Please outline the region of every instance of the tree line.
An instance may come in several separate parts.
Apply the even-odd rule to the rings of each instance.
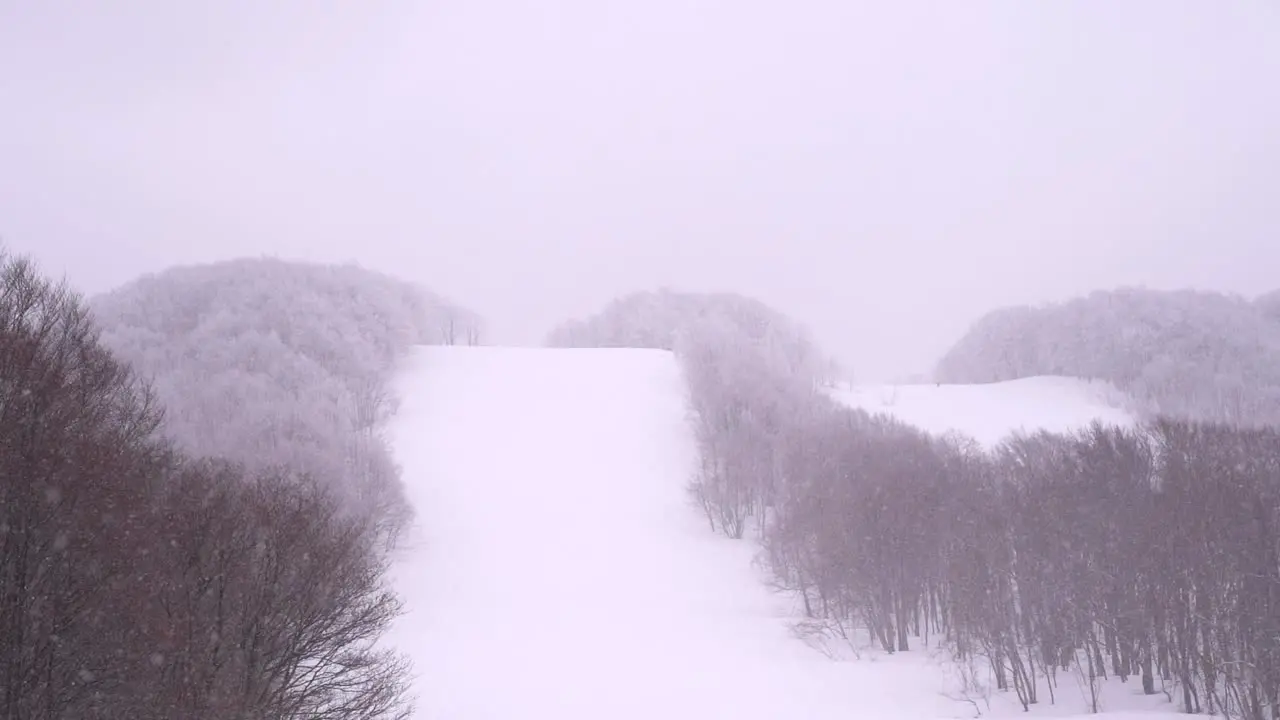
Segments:
[[[701,463],[689,489],[713,527],[734,538],[756,533],[777,582],[800,598],[809,627],[847,637],[864,629],[885,652],[908,651],[915,642],[943,642],[961,663],[986,665],[999,688],[1015,694],[1024,708],[1056,698],[1060,681],[1080,681],[1097,712],[1102,678],[1138,682],[1145,694],[1165,693],[1187,712],[1273,720],[1280,708],[1280,431],[1161,419],[1133,428],[1094,426],[1075,434],[1039,433],[1014,437],[989,452],[963,436],[934,437],[899,422],[834,404],[806,375],[781,372],[774,347],[740,338],[734,345],[711,336],[689,336],[679,351],[689,385]]]
[[[475,314],[413,284],[355,265],[336,266],[262,258],[180,267],[144,277],[92,299],[90,306],[102,330],[102,342],[150,382],[166,411],[165,435],[186,453],[231,459],[254,471],[283,466],[306,473],[343,498],[345,508],[379,518],[390,543],[412,516],[384,430],[397,405],[391,384],[397,364],[413,345],[479,341],[480,321]]]
[[[938,362],[933,379],[946,383],[982,383],[1040,375],[1062,375],[1106,380],[1125,392],[1144,419],[1163,417],[1256,426],[1280,426],[1280,294],[1265,295],[1253,301],[1213,292],[1184,290],[1168,291],[1125,288],[1097,292],[1065,302],[1033,307],[1012,307],[996,310],[979,319]]]
[[[0,719],[9,720],[60,718],[401,718],[409,716],[406,662],[377,641],[401,607],[385,581],[386,552],[376,516],[345,512],[333,488],[286,464],[254,467],[232,460],[186,454],[164,434],[165,411],[151,386],[108,350],[84,301],[66,286],[50,282],[26,259],[0,256]]]

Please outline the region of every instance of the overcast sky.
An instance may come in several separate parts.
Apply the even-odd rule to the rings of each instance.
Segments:
[[[661,287],[750,293],[801,319],[864,380],[890,378],[926,369],[975,317],[999,305],[1054,300],[1118,284],[1219,289],[1251,294],[1280,286],[1280,8],[1275,0],[1072,2],[856,2],[849,0],[423,0],[416,2],[329,0],[112,0],[0,0],[0,238],[90,293],[170,265],[252,255],[361,263],[418,280],[486,315],[495,341],[534,344],[555,322],[593,311],[620,292]]]

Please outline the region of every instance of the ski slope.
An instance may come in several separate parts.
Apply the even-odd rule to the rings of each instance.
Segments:
[[[992,447],[1016,432],[1046,431],[1065,433],[1083,429],[1095,421],[1108,425],[1128,426],[1134,419],[1124,408],[1125,396],[1108,383],[1061,376],[1041,376],[986,384],[955,384],[853,385],[833,390],[834,397],[845,404],[874,413],[884,413],[931,433],[961,432],[987,447]]]
[[[1025,716],[1011,696],[959,690],[959,669],[925,650],[888,656],[872,651],[855,660],[833,660],[792,635],[791,601],[770,591],[765,575],[753,565],[754,544],[714,534],[685,500],[684,486],[696,460],[686,417],[683,382],[673,355],[658,350],[455,348],[419,348],[399,375],[400,408],[390,434],[418,520],[392,572],[407,611],[392,630],[392,640],[414,663],[417,717],[444,720],[730,718],[741,720],[831,719],[920,720],[953,718]],[[1070,430],[1094,420],[1127,422],[1101,385],[1049,378],[981,386],[906,386],[836,391],[847,403],[893,414],[933,432],[961,430],[990,445],[1016,429]],[[1171,706],[1118,683],[1103,688],[1105,709],[1117,720],[1165,720]],[[1033,714],[1060,717],[1083,713],[1083,700],[1064,687],[1057,705],[1039,705]]]
[[[851,717],[922,718],[955,716],[955,702],[943,699],[917,663],[836,663],[791,636],[786,600],[771,593],[752,563],[752,546],[713,534],[685,501],[684,486],[694,462],[694,447],[685,425],[684,392],[676,361],[661,351],[464,348],[423,348],[410,360],[399,389],[402,405],[391,433],[419,523],[394,578],[409,611],[394,628],[395,641],[414,660],[418,717],[460,720],[686,718],[846,720]]]

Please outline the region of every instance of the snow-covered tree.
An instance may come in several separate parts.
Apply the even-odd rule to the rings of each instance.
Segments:
[[[151,380],[168,413],[165,431],[185,452],[234,460],[256,470],[284,466],[319,480],[358,507],[384,519],[392,532],[407,518],[408,510],[382,430],[395,405],[387,386],[397,360],[414,344],[479,341],[479,318],[411,284],[353,265],[332,266],[267,259],[249,259],[180,268],[145,277],[93,299],[92,308],[103,329],[103,342]]]
[[[342,512],[346,504],[287,459],[273,471],[253,471],[224,460],[196,460],[176,451],[160,431],[166,419],[150,387],[105,347],[81,297],[42,278],[27,260],[0,258],[0,718],[315,718],[404,718],[406,677],[403,659],[375,646],[400,605],[386,587],[383,534],[372,518]],[[273,392],[272,382],[215,384],[206,406],[224,426],[252,425],[260,419],[242,417],[237,410],[254,406],[253,392]]]
[[[1265,300],[1254,303],[1239,298],[1208,292],[1125,289],[1095,293],[1072,301],[1033,308],[1020,307],[997,310],[980,319],[938,362],[935,379],[944,382],[989,382],[1038,375],[1066,375],[1107,380],[1131,395],[1148,417],[1164,416],[1254,425],[1280,423],[1280,324],[1268,317]]]
[[[632,293],[611,301],[600,312],[586,319],[567,321],[550,332],[546,344],[553,347],[627,347],[675,350],[700,328],[711,329],[718,327],[750,341],[758,351],[767,349],[771,361],[784,366],[790,375],[810,375],[816,382],[830,380],[838,368],[833,358],[822,354],[805,326],[756,299],[733,293],[691,293],[663,289],[658,291]]]

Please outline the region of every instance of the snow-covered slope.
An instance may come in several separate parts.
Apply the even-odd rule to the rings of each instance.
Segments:
[[[678,366],[670,354],[658,351],[438,348],[421,350],[406,370],[394,440],[421,526],[395,572],[409,612],[396,627],[396,642],[414,658],[420,717],[457,719],[700,718],[844,720],[882,710],[897,717],[953,716],[955,704],[940,697],[935,679],[915,663],[835,663],[791,636],[785,600],[771,593],[751,562],[752,546],[713,535],[686,503],[683,489],[694,460]]]
[[[714,535],[685,500],[684,486],[695,461],[678,366],[670,353],[642,350],[434,348],[418,350],[400,376],[401,409],[391,431],[418,522],[395,568],[395,581],[408,609],[391,639],[414,660],[419,717],[446,720],[726,718],[741,720],[827,719],[926,720],[1022,714],[1011,700],[959,689],[959,670],[924,650],[887,657],[872,651],[853,661],[834,661],[793,636],[790,601],[769,591],[767,580],[753,564],[754,544]],[[890,409],[917,408],[914,419],[935,429],[989,430],[1083,422],[1105,410],[1050,381],[973,388],[900,388]],[[1155,706],[1153,698],[1133,698],[1133,688],[1108,690],[1107,710]],[[1078,697],[1040,708],[1039,714],[1063,715],[1081,711]],[[880,397],[863,388],[853,398]]]
[[[832,393],[840,402],[875,413],[884,413],[931,433],[961,432],[986,446],[993,446],[1013,433],[1038,431],[1069,432],[1084,428],[1096,420],[1108,425],[1128,425],[1134,421],[1125,409],[1123,394],[1107,383],[1067,377],[1042,376],[988,384],[967,384],[855,385],[837,389]]]

